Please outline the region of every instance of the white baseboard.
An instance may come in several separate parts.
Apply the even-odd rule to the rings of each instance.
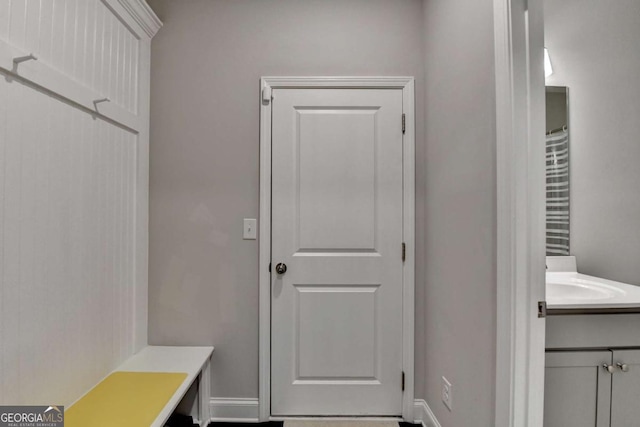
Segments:
[[[224,422],[236,422],[255,423],[259,422],[259,404],[258,399],[250,398],[211,398],[210,404],[211,421]],[[414,418],[416,422],[421,422],[424,427],[442,427],[427,404],[425,400],[419,399],[414,400]]]
[[[439,423],[434,414],[428,405],[425,400],[419,399],[414,400],[414,417],[416,422],[420,421],[424,427],[441,427],[440,423]]]
[[[271,416],[268,421],[334,421],[338,422],[349,421],[367,421],[386,422],[395,421],[399,422],[404,421],[401,417],[383,416],[303,416]]]
[[[210,403],[210,407],[211,421],[218,422],[234,422],[255,423],[259,422],[259,403],[257,398],[211,398]]]

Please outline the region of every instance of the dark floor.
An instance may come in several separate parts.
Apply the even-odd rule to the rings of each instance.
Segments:
[[[270,422],[256,423],[243,423],[221,422],[211,422],[207,427],[283,427],[283,421],[268,421]]]
[[[192,417],[175,413],[170,416],[170,417],[167,421],[164,426],[167,427],[198,427],[198,424],[194,424]]]
[[[283,427],[283,421],[269,421],[271,422],[257,423],[242,423],[220,422],[211,422],[207,427]],[[398,423],[400,427],[416,427],[422,424],[416,424],[402,421]]]

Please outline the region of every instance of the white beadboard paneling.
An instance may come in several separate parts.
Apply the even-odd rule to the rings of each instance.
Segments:
[[[149,137],[150,83],[150,43],[139,44],[141,49],[139,54],[140,62],[140,72],[136,79],[140,84],[138,89],[139,95],[139,113],[143,120],[138,140],[136,155],[135,207],[134,207],[136,242],[134,253],[136,269],[136,294],[134,300],[134,323],[135,327],[134,340],[134,351],[139,351],[147,345],[148,320],[148,257],[149,235],[148,231],[149,215],[149,149],[150,141]]]
[[[122,79],[123,83],[123,87],[124,107],[129,111],[136,111],[132,109],[131,95],[131,91],[134,83],[131,79],[131,63],[132,59],[131,52],[131,48],[133,43],[131,39],[124,37],[123,40],[123,53],[125,57],[123,67],[123,75]]]
[[[83,82],[83,85],[86,82],[84,73],[86,49],[85,45],[87,41],[87,36],[86,32],[87,28],[87,11],[89,2],[85,0],[80,0],[77,4],[75,34],[74,33],[75,47],[73,52],[74,56],[74,69],[72,75],[79,81]]]
[[[52,45],[53,23],[53,17],[54,1],[41,1],[40,22],[40,41],[38,51],[40,60],[46,63],[52,63]]]
[[[16,0],[12,0],[10,8],[9,37],[16,44],[20,46],[25,46],[26,34],[25,35],[26,17],[26,11],[27,3],[24,1]]]
[[[148,165],[149,31],[160,26],[142,0],[0,0],[0,404],[69,404],[146,342]],[[33,52],[39,59],[13,66],[13,58]],[[112,102],[98,106],[98,114],[92,113],[94,99],[109,97]]]
[[[132,207],[135,201],[137,135],[104,121],[20,83],[0,79],[0,94],[6,94],[7,103],[1,110],[3,163],[2,220],[2,321],[1,326],[2,380],[0,384],[0,404],[29,404],[59,402],[69,404],[105,374],[131,355],[134,332],[132,300],[135,294],[135,269],[131,248],[135,247],[136,232]]]
[[[35,52],[39,50],[40,32],[40,22],[41,4],[39,0],[23,0],[26,5],[25,26],[25,49],[31,52]]]
[[[75,37],[75,30],[77,23],[77,6],[78,0],[65,0],[64,21],[63,49],[64,55],[61,71],[67,75],[74,77],[73,73],[74,67],[74,57],[76,40]]]
[[[53,0],[52,22],[51,43],[51,54],[50,65],[59,70],[63,70],[64,56],[64,38],[65,16],[66,0]],[[19,42],[12,37],[7,41],[20,48],[24,47]],[[12,2],[18,1],[20,0],[12,0]],[[11,23],[13,26],[13,21]]]
[[[108,72],[108,76],[106,85],[108,89],[106,91],[114,103],[118,104],[117,81],[118,76],[117,71],[119,58],[118,45],[118,33],[120,22],[109,12],[111,29],[110,38],[110,66]]]
[[[0,0],[0,39],[8,39],[9,35],[10,11],[10,0]]]
[[[84,83],[85,86],[89,86],[92,81],[93,76],[94,58],[94,53],[96,46],[96,36],[97,30],[96,26],[97,12],[97,4],[92,1],[86,3],[86,21],[85,36],[84,49],[80,56],[83,58],[84,62],[83,70],[80,76],[80,80]]]
[[[137,94],[141,93],[143,89],[142,87],[137,87],[139,82],[141,82],[140,75],[145,75],[148,71],[141,62],[138,68],[132,66],[130,72],[130,82],[131,80],[130,95],[131,111],[138,113],[139,99],[144,99],[143,97],[139,97]],[[137,43],[133,43],[131,51],[131,64],[135,64],[137,61],[142,59],[147,52],[141,53],[143,47]],[[146,45],[143,50],[149,50]]]
[[[6,102],[0,102],[0,242],[4,242],[0,246],[0,343],[5,347],[5,323],[7,320],[5,313],[4,306],[8,296],[6,295],[4,282],[5,278],[4,246],[5,236],[4,228],[5,220],[5,183],[7,127],[8,106]],[[5,388],[6,367],[4,351],[0,350],[0,396]],[[8,85],[0,85],[0,99],[8,99]],[[0,0],[0,7],[8,5],[8,0]]]
[[[17,389],[20,382],[20,370],[15,368],[20,366],[19,342],[20,325],[19,306],[20,297],[19,278],[20,259],[19,255],[20,241],[20,229],[14,225],[20,223],[20,215],[21,167],[19,146],[9,143],[13,140],[21,140],[21,122],[17,109],[7,109],[3,120],[7,126],[3,127],[5,136],[4,149],[3,227],[3,235],[2,250],[3,260],[2,281],[3,295],[1,311],[3,332],[3,343],[2,341],[4,375],[0,379],[3,383],[4,388],[0,396],[3,403],[7,403],[7,391]],[[0,90],[8,95],[3,99],[16,99],[18,89],[13,85],[7,85],[0,79],[0,86],[7,86]]]
[[[137,79],[131,77],[138,74],[139,57],[131,53],[138,50],[141,39],[131,28],[130,22],[137,22],[131,18],[122,18],[114,14],[111,7],[100,0],[0,0],[0,39],[17,50],[35,54],[39,61],[52,67],[71,80],[98,93],[100,98],[107,97],[117,106],[135,114],[135,103],[129,98],[138,96]],[[120,6],[118,10],[126,10]]]
[[[91,68],[91,81],[86,85],[97,91],[101,91],[101,77],[103,68],[102,65],[102,54],[105,42],[104,37],[104,24],[106,13],[106,11],[100,2],[95,3],[96,8],[95,13],[95,20],[94,24],[95,28],[95,33],[93,53],[93,62]]]
[[[103,32],[102,36],[103,44],[101,54],[102,55],[101,62],[101,77],[98,83],[98,91],[108,96],[113,97],[113,94],[110,89],[109,84],[112,71],[112,62],[115,58],[112,52],[113,32],[112,34],[114,17],[103,5]]]
[[[126,72],[127,63],[129,60],[128,53],[126,49],[126,41],[128,30],[123,25],[119,25],[118,52],[119,57],[117,75],[117,97],[118,105],[130,111],[127,104],[127,96],[125,90],[125,88],[128,82]]]
[[[26,117],[21,115],[22,127],[20,142],[20,156],[19,161],[21,166],[19,179],[21,184],[20,195],[20,223],[15,225],[20,231],[19,269],[20,299],[19,307],[21,319],[20,324],[20,335],[22,335],[22,329],[28,327],[28,321],[23,321],[24,313],[31,313],[34,308],[34,302],[37,308],[39,286],[34,281],[33,271],[37,261],[34,256],[35,237],[34,228],[36,212],[34,195],[36,187],[34,176],[36,171],[35,158],[36,143],[33,133],[33,128]],[[33,331],[33,338],[27,344],[20,347],[20,366],[35,366],[34,362],[37,357],[37,342],[39,341],[41,329]],[[32,93],[22,91],[21,99],[15,101],[20,104],[20,109],[28,108],[32,103]],[[26,382],[21,396],[31,396],[35,390],[35,384]]]

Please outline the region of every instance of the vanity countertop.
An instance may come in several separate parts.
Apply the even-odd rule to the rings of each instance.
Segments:
[[[554,271],[546,273],[547,309],[623,309],[640,308],[640,286],[636,286],[587,275],[576,272],[563,272]]]

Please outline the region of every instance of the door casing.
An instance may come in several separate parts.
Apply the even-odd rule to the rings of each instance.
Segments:
[[[545,354],[545,319],[538,317],[538,302],[545,299],[545,92],[543,52],[544,44],[544,17],[542,0],[493,0],[496,92],[496,184],[497,272],[496,329],[495,427],[543,427]]]
[[[405,131],[403,137],[403,239],[406,245],[406,259],[403,266],[403,368],[405,375],[405,385],[402,404],[402,413],[404,420],[414,421],[414,310],[415,268],[415,126],[414,77],[263,77],[260,82],[260,196],[259,239],[259,412],[259,421],[269,421],[271,414],[271,359],[270,355],[271,337],[271,275],[269,271],[271,256],[271,131],[272,88],[344,88],[361,89],[374,88],[401,89],[403,94],[403,112],[405,116]]]

